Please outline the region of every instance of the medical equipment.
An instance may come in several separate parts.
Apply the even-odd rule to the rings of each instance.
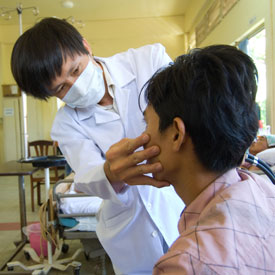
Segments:
[[[247,155],[246,153],[245,161],[257,167],[263,171],[268,177],[275,186],[275,175],[267,163],[257,157],[253,155],[248,153]]]
[[[81,251],[81,250],[76,251],[72,257],[64,259],[58,259],[62,250],[62,242],[60,242],[54,254],[52,253],[53,237],[47,239],[47,259],[42,259],[42,261],[33,248],[29,247],[24,248],[25,255],[26,255],[33,260],[38,264],[27,266],[22,263],[18,261],[11,262],[7,263],[7,267],[9,271],[18,266],[27,271],[34,271],[31,273],[35,275],[42,274],[48,274],[52,268],[62,271],[65,271],[71,265],[74,269],[74,274],[78,275],[80,270],[81,264],[80,262],[74,261],[75,259]],[[44,205],[46,210],[45,221],[43,227],[43,231],[47,230],[47,233],[56,233],[52,231],[55,230],[53,213],[52,196],[49,196],[50,186],[50,179],[49,168],[55,166],[62,166],[66,164],[66,159],[62,156],[47,156],[43,157],[21,160],[21,162],[30,163],[35,167],[44,168],[45,178],[45,202],[42,206]]]
[[[56,205],[57,224],[60,236],[63,240],[80,240],[83,246],[82,252],[83,251],[87,260],[88,259],[99,257],[100,259],[102,275],[106,275],[106,253],[98,239],[96,232],[96,228],[97,222],[96,215],[99,209],[102,200],[100,198],[80,193],[69,191],[71,184],[73,184],[73,180],[70,176],[57,182],[53,188],[53,200]],[[71,223],[75,223],[76,225],[72,227]],[[76,210],[80,211],[77,214]]]

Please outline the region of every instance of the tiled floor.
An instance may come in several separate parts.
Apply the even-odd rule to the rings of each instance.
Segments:
[[[17,177],[0,177],[0,188],[1,186],[0,198],[0,267],[15,249],[14,241],[18,241],[21,237],[19,227],[20,229],[19,221],[20,221],[18,196],[18,181]],[[75,260],[81,262],[80,274],[85,275],[102,274],[102,267],[99,257],[87,260],[82,252]],[[35,212],[31,212],[29,177],[26,175],[25,180],[26,206],[28,223],[37,222],[39,221],[38,211],[40,207],[36,206]],[[71,257],[78,248],[82,248],[82,245],[79,240],[70,240],[65,243],[69,245],[69,249],[68,253],[61,255],[60,258],[64,258]],[[20,261],[28,266],[36,264],[33,260],[27,260],[22,249],[12,261]],[[62,272],[52,269],[48,274],[52,275],[57,274],[74,274],[72,267],[68,267],[67,271]],[[106,274],[110,275],[114,274],[111,263],[108,257],[106,257]],[[14,270],[20,273],[23,269],[19,267],[15,267]]]

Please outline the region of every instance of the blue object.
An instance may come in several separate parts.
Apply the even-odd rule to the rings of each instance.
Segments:
[[[60,218],[59,221],[60,224],[66,227],[72,228],[72,227],[76,226],[79,222],[74,218]]]

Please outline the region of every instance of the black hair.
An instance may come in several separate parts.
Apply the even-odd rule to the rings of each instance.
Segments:
[[[13,75],[19,87],[28,94],[41,99],[46,99],[52,95],[48,88],[55,77],[60,75],[63,62],[69,54],[70,58],[77,54],[89,54],[83,43],[83,38],[79,32],[70,24],[64,20],[55,18],[45,18],[21,35],[16,42],[13,48],[11,60],[11,67]]]
[[[195,152],[199,160],[207,169],[217,172],[224,172],[241,164],[246,150],[251,144],[256,135],[258,128],[258,121],[255,109],[255,100],[257,88],[257,80],[258,76],[256,67],[251,58],[247,55],[233,46],[225,45],[214,45],[199,49],[195,49],[186,54],[179,56],[174,63],[156,73],[149,81],[145,94],[148,103],[152,105],[159,117],[159,129],[161,133],[171,125],[175,117],[180,117],[184,123],[188,134],[192,140]]]

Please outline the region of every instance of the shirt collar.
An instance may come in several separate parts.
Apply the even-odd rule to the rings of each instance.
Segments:
[[[195,225],[202,211],[206,208],[208,203],[217,195],[217,193],[227,188],[231,185],[242,180],[236,168],[234,168],[225,173],[219,177],[212,183],[207,186],[183,211],[182,216],[179,222],[179,231],[180,233],[185,230],[185,228]],[[184,222],[181,221],[184,220]]]
[[[108,87],[114,85],[115,85],[113,80],[112,77],[111,77],[109,72],[107,68],[105,63],[103,62],[101,62],[99,61],[103,68],[104,73],[105,77]]]
[[[219,177],[212,183],[205,188],[195,199],[195,200],[190,203],[185,210],[186,211],[191,211],[200,212],[204,209],[206,205],[219,191],[224,189],[231,185],[231,184],[239,181],[240,177],[238,173],[236,168],[230,170],[223,174]]]

